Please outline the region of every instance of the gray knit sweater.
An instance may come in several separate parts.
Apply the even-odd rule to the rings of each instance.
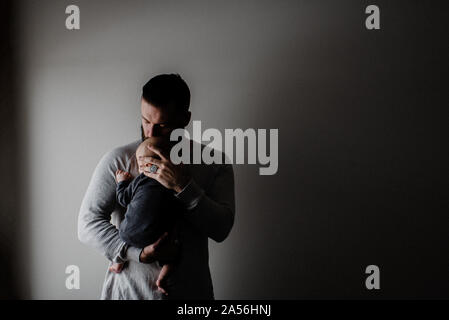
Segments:
[[[160,269],[159,263],[144,264],[139,261],[139,256],[142,249],[129,246],[119,238],[118,227],[123,219],[125,210],[116,201],[116,193],[115,170],[120,169],[128,171],[134,177],[139,174],[135,157],[135,152],[140,140],[114,149],[103,156],[95,169],[80,208],[78,223],[78,236],[80,241],[99,250],[110,262],[126,262],[125,268],[119,275],[107,270],[100,299],[143,299],[158,300],[162,298],[155,285]],[[182,243],[182,259],[172,278],[179,290],[171,295],[172,299],[214,299],[208,259],[208,237],[220,243],[227,237],[233,225],[235,210],[233,168],[228,164],[198,165],[185,165],[193,179],[189,183],[177,196],[185,205],[188,210],[181,220],[179,231],[179,238]]]

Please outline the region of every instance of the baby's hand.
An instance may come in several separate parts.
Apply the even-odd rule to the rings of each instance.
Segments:
[[[130,173],[127,172],[119,169],[115,172],[115,176],[117,183],[124,181],[132,178],[130,174]]]

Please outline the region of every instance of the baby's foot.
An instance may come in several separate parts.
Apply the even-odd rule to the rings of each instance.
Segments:
[[[164,295],[168,295],[166,288],[162,288],[166,286],[166,281],[165,281],[172,268],[172,265],[168,264],[164,264],[162,268],[159,275],[157,280],[156,283],[157,286],[159,291],[161,291]]]
[[[122,271],[124,264],[122,263],[116,263],[112,264],[109,268],[109,272],[110,271],[118,274],[119,273]]]

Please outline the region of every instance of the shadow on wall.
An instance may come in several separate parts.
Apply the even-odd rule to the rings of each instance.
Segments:
[[[279,42],[272,54],[254,64],[265,66],[247,83],[252,83],[258,93],[250,103],[262,111],[253,118],[259,128],[279,128],[279,173],[271,177],[237,176],[246,199],[253,192],[255,202],[236,201],[240,206],[236,216],[240,226],[253,226],[248,213],[257,212],[257,233],[248,227],[246,235],[253,233],[249,240],[241,237],[239,251],[233,254],[240,263],[239,270],[259,270],[245,277],[246,287],[227,288],[234,298],[252,298],[257,291],[259,298],[423,298],[447,296],[447,258],[440,253],[447,251],[447,124],[442,121],[447,118],[445,79],[442,74],[434,72],[443,64],[443,43],[428,37],[430,30],[442,30],[429,21],[416,25],[408,24],[417,12],[435,13],[430,5],[414,4],[407,13],[400,12],[399,6],[388,7],[390,14],[395,17],[390,26],[380,33],[366,33],[359,5],[347,8],[336,17],[340,4],[335,3],[335,11],[329,3],[321,11],[326,18],[319,25],[310,23],[310,34],[299,32]],[[373,261],[389,271],[382,277],[389,286],[374,295],[364,287],[364,269]],[[279,272],[279,265],[267,263],[259,248],[276,253],[276,261],[287,261]],[[292,30],[307,30],[299,23],[292,25]],[[271,275],[269,279],[261,279],[261,275]]]
[[[19,152],[25,148],[20,148],[19,137],[19,105],[17,91],[17,85],[14,43],[13,35],[14,19],[13,1],[5,0],[0,2],[0,38],[1,42],[0,61],[0,144],[1,151],[0,164],[0,192],[1,196],[0,205],[0,265],[2,270],[0,274],[0,299],[11,299],[26,298],[21,292],[19,282],[26,281],[27,276],[20,271],[20,266],[17,262],[20,252],[25,260],[26,254],[22,249],[21,245],[24,235],[21,236],[20,228],[23,215],[22,205],[24,196],[20,191],[20,185],[23,180],[20,174],[23,162]]]

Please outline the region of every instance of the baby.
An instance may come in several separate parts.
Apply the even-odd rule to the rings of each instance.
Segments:
[[[165,139],[158,137],[148,137],[139,146],[136,151],[136,157],[139,168],[139,175],[133,179],[129,173],[118,169],[115,174],[117,183],[116,192],[117,200],[120,205],[126,208],[125,216],[119,227],[119,234],[122,240],[129,245],[139,248],[143,248],[157,241],[165,232],[169,232],[173,230],[177,218],[183,209],[178,199],[174,196],[173,192],[165,188],[156,180],[146,176],[143,172],[144,168],[144,163],[138,158],[142,156],[160,158],[146,147],[150,145],[162,149],[167,149],[168,145]],[[158,261],[162,268],[156,283],[160,291],[167,295],[166,291],[161,285],[173,267],[173,263],[166,263],[163,261]],[[114,263],[109,269],[114,272],[120,272],[124,264]]]

